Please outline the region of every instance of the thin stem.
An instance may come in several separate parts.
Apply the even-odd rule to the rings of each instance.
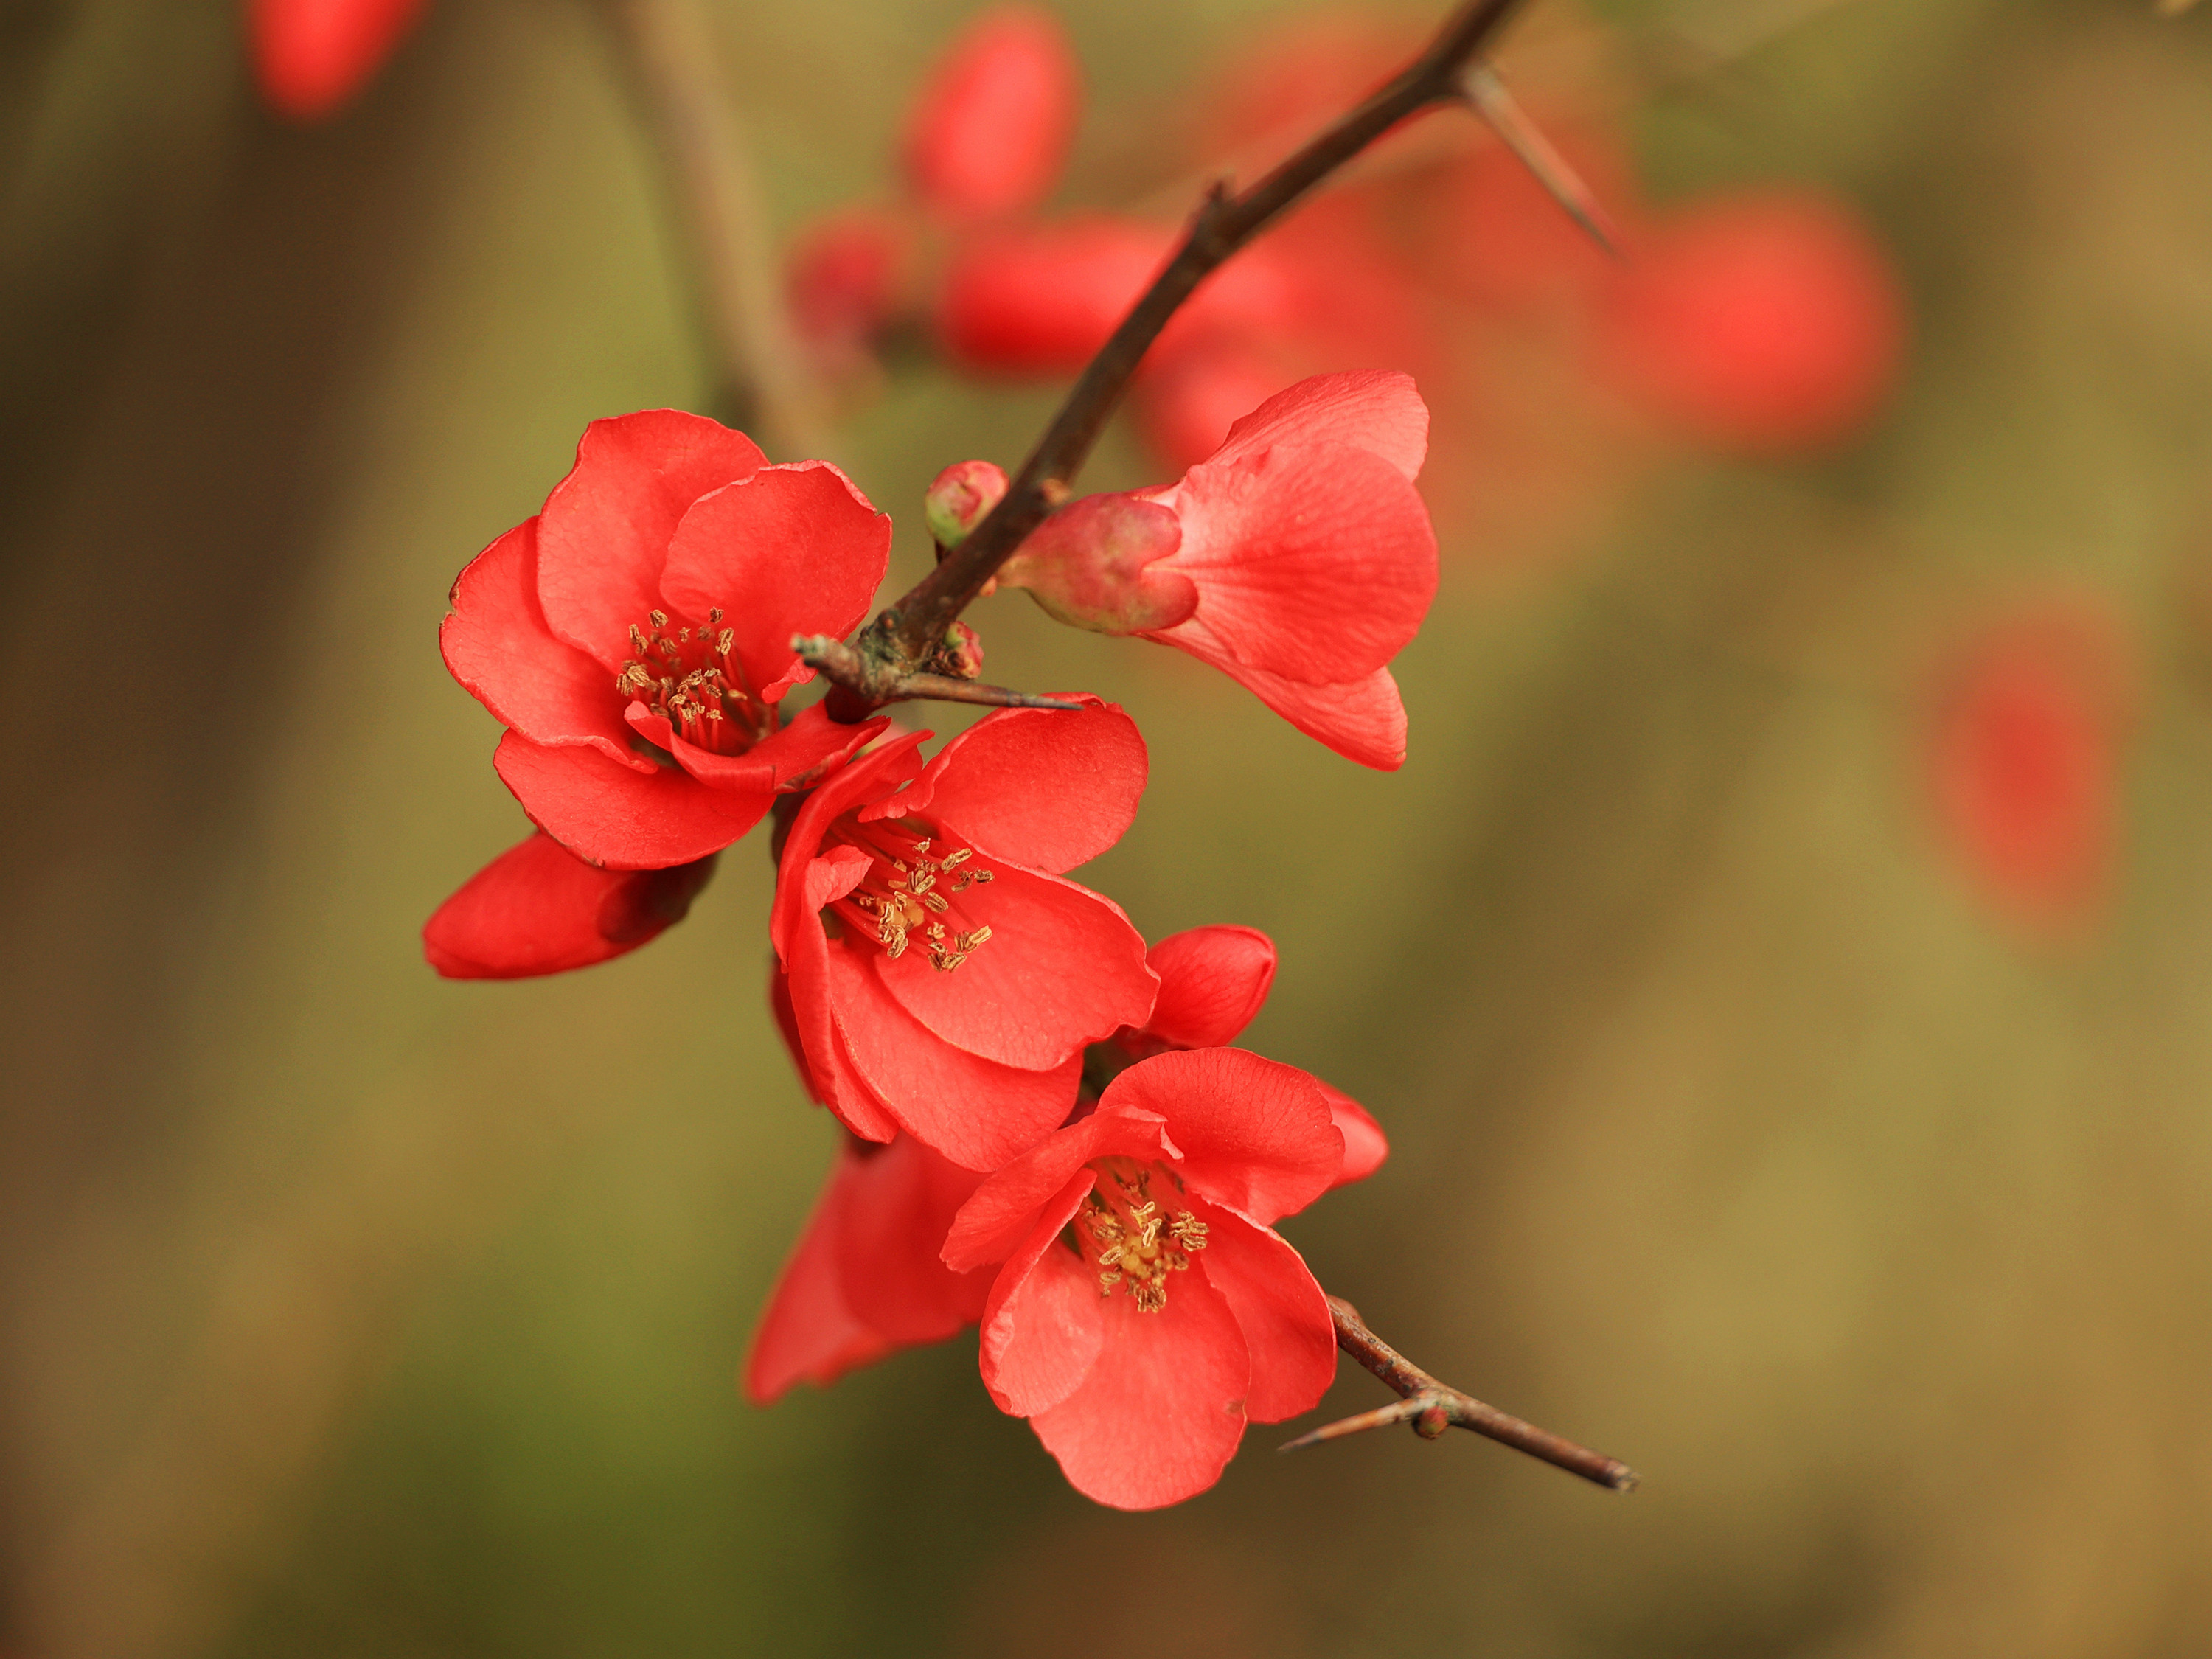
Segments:
[[[772,453],[787,458],[819,454],[823,447],[822,403],[785,313],[760,184],[741,120],[729,95],[711,25],[697,0],[604,0],[604,9],[659,157],[697,277],[697,297],[713,346],[725,400]]]
[[[894,606],[879,616],[857,641],[860,672],[851,678],[833,675],[849,695],[832,705],[840,718],[856,717],[871,703],[889,700],[892,686],[923,659],[1015,550],[1065,498],[1067,484],[1088,456],[1147,349],[1203,280],[1310,191],[1405,118],[1429,106],[1462,100],[1461,72],[1496,36],[1521,0],[1469,0],[1396,77],[1241,194],[1217,185],[1200,204],[1182,246],[1091,361],[1002,499],[964,542]]]
[[[915,672],[898,675],[891,685],[892,695],[881,700],[926,699],[994,707],[1077,710],[1087,706],[1080,698],[1066,698],[1023,691],[933,672]],[[829,635],[795,635],[790,644],[803,662],[822,672],[837,690],[865,671],[861,658],[853,648]]]
[[[1640,1478],[1627,1465],[1570,1442],[1449,1387],[1406,1358],[1367,1328],[1352,1305],[1339,1297],[1328,1297],[1338,1345],[1401,1396],[1400,1402],[1328,1424],[1284,1445],[1285,1452],[1402,1421],[1411,1421],[1418,1436],[1433,1441],[1454,1425],[1483,1435],[1612,1490],[1624,1492],[1634,1490]]]

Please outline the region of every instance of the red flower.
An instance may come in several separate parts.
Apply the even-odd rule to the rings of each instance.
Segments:
[[[503,979],[536,976],[587,966],[622,955],[649,941],[687,914],[693,900],[711,878],[717,855],[661,869],[612,870],[588,865],[540,830],[490,862],[442,905],[422,930],[426,958],[445,977]]]
[[[1963,649],[1945,673],[1929,755],[1938,817],[1977,885],[2002,915],[2027,932],[2050,937],[2077,932],[2094,923],[2107,895],[2118,832],[2119,763],[2130,700],[2118,630],[2100,611],[2078,602],[2047,605],[2002,623]]]
[[[1610,340],[1621,373],[1656,416],[1708,441],[1756,453],[1791,454],[1827,447],[1856,434],[1874,415],[1895,380],[1904,343],[1904,305],[1899,286],[1879,241],[1849,205],[1816,192],[1795,191],[1718,198],[1695,206],[1655,232],[1620,287]]]
[[[495,541],[459,576],[440,641],[450,672],[508,727],[495,753],[496,769],[539,827],[586,862],[621,869],[662,868],[700,860],[746,832],[780,791],[800,787],[872,738],[886,722],[839,726],[814,708],[781,725],[776,703],[811,675],[788,648],[793,633],[845,634],[860,620],[885,569],[890,526],[833,465],[817,461],[770,466],[749,439],[703,417],[663,410],[592,422],[580,442],[577,462],[539,514]]]
[[[951,1219],[982,1179],[902,1133],[884,1146],[847,1134],[806,1227],[769,1302],[744,1370],[744,1392],[757,1404],[768,1404],[799,1381],[825,1386],[843,1374],[905,1346],[942,1340],[979,1319],[990,1286],[990,1274],[980,1271],[956,1273],[944,1266],[939,1255]]]
[[[1048,222],[1011,226],[977,234],[957,247],[944,274],[933,320],[938,343],[955,366],[973,373],[1014,376],[1052,375],[1079,369],[1106,341],[1131,305],[1164,265],[1176,242],[1170,228],[1100,214],[1085,214]]]
[[[1143,1510],[1176,1502],[1210,1487],[1237,1449],[1247,1420],[1277,1421],[1311,1408],[1334,1378],[1335,1350],[1331,1317],[1321,1289],[1297,1253],[1269,1225],[1325,1192],[1342,1168],[1345,1146],[1319,1085],[1305,1073],[1232,1048],[1162,1054],[1133,1066],[1110,1084],[1097,1110],[986,1180],[955,1218],[943,1259],[957,1273],[1003,1262],[981,1317],[981,1373],[1002,1410],[1026,1418],[1078,1490],[1115,1507]]]
[[[1157,988],[1140,938],[1117,906],[1059,875],[1112,846],[1132,819],[1146,779],[1146,751],[1133,724],[1116,707],[1099,704],[1079,712],[1006,710],[987,717],[917,768],[914,750],[928,733],[908,734],[852,763],[813,792],[796,815],[781,854],[771,927],[810,1091],[863,1139],[888,1142],[902,1129],[965,1167],[994,1169],[1052,1132],[1074,1102],[1085,1045],[1146,1018]]]
[[[903,149],[905,168],[913,193],[934,216],[956,223],[1016,213],[1035,206],[1060,175],[1079,113],[1081,74],[1058,20],[1049,12],[1029,6],[1006,6],[984,13],[969,24],[934,69],[910,111]]]
[[[1359,763],[1389,770],[1403,763],[1405,711],[1387,665],[1418,630],[1437,587],[1437,545],[1426,510],[1413,484],[1426,448],[1427,413],[1407,375],[1367,370],[1312,378],[1279,393],[1232,426],[1223,446],[1173,486],[1085,499],[1054,515],[1000,572],[1001,584],[1025,586],[1059,619],[1107,633],[1131,633],[1182,649],[1231,675],[1306,733]]]
[[[254,68],[264,97],[279,112],[301,121],[321,118],[341,106],[372,76],[419,16],[425,0],[249,0],[248,14]]]

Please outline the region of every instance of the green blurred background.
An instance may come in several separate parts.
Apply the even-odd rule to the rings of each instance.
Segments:
[[[969,1338],[754,1412],[732,1382],[751,1324],[834,1144],[789,1076],[763,1004],[768,860],[741,845],[684,927],[618,963],[538,984],[444,984],[420,963],[421,919],[524,823],[487,764],[495,726],[442,672],[434,636],[454,571],[544,497],[593,416],[706,399],[710,381],[653,169],[588,8],[561,0],[444,0],[354,109],[304,131],[257,110],[230,7],[155,0],[18,0],[0,20],[0,591],[7,739],[0,1172],[0,1650],[16,1659],[1172,1651],[1206,1656],[2198,1656],[2212,1647],[2212,10],[2164,21],[2136,0],[1850,0],[1829,8],[1705,4],[1717,25],[1817,11],[1735,64],[1656,95],[1632,122],[1655,191],[1775,178],[1826,180],[1862,203],[1894,248],[1913,299],[1915,344],[1902,396],[1864,444],[1824,466],[1669,465],[1583,544],[1539,557],[1453,544],[1437,610],[1401,665],[1414,743],[1401,775],[1361,772],[1176,655],[1057,631],[1018,599],[979,609],[994,678],[1107,693],[1143,722],[1154,773],[1136,830],[1088,872],[1149,934],[1232,920],[1275,936],[1283,971],[1249,1043],[1353,1091],[1392,1132],[1393,1162],[1288,1228],[1322,1279],[1431,1370],[1644,1470],[1624,1501],[1474,1439],[1385,1437],[1278,1460],[1262,1428],[1215,1492],[1149,1516],[1092,1508],[977,1384]],[[2123,771],[2124,860],[2109,915],[2063,950],[2022,940],[1980,904],[1931,828],[1919,750],[1929,653],[1996,597],[2057,586],[2098,599],[2132,641],[2142,702]],[[779,226],[878,188],[913,81],[969,9],[951,0],[715,1]],[[1076,179],[1110,196],[1121,154],[1201,70],[1284,15],[1265,0],[1066,0],[1094,95]],[[839,428],[833,457],[902,522],[894,580],[920,570],[919,491],[951,459],[1018,459],[1051,394],[982,392],[912,363]],[[1626,0],[1596,14],[1631,34],[1681,19]],[[1378,1404],[1382,1390],[1349,1366],[1324,1409]],[[1118,436],[1085,481],[1144,481]]]

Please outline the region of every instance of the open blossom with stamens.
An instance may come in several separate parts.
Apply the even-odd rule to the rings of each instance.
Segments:
[[[1405,714],[1388,664],[1417,632],[1437,589],[1437,544],[1427,511],[1413,485],[1426,450],[1427,413],[1408,375],[1363,371],[1313,377],[1280,392],[1233,424],[1221,447],[1171,486],[1084,498],[1054,514],[998,573],[1001,585],[1025,586],[1051,615],[1077,626],[1169,643],[1230,674],[1301,730],[1360,763],[1390,770],[1405,758]]]
[[[845,634],[861,618],[886,567],[890,526],[837,469],[822,461],[771,465],[747,437],[698,416],[662,410],[592,422],[583,435],[575,465],[537,516],[493,542],[458,578],[440,641],[449,671],[507,726],[494,759],[500,775],[543,832],[587,864],[617,870],[661,870],[707,859],[755,825],[780,792],[805,787],[879,733],[887,721],[841,726],[816,708],[785,722],[777,706],[788,690],[812,677],[789,649],[794,633]],[[544,860],[507,856],[463,890],[481,910],[522,912],[524,897],[545,904],[548,931],[572,930],[600,897],[579,881],[538,884]]]
[[[793,818],[782,851],[771,925],[793,1038],[811,1091],[863,1139],[887,1142],[902,1130],[969,1169],[993,1170],[1050,1133],[1074,1101],[1085,1045],[1147,1018],[1157,989],[1139,936],[1117,906],[1060,874],[1111,847],[1133,818],[1147,770],[1142,738],[1119,708],[1095,703],[1079,711],[1000,710],[953,739],[925,766],[915,756],[927,732],[898,737],[839,770],[812,793]]]
[[[749,1398],[765,1404],[799,1380],[821,1385],[904,1347],[947,1338],[979,1318],[994,1275],[982,1269],[956,1274],[939,1257],[953,1218],[983,1179],[902,1134],[883,1146],[848,1135],[811,1217],[763,1314],[744,1372]],[[1085,1056],[1086,1082],[1096,1066],[1118,1070],[1152,1054],[1232,1042],[1266,1000],[1275,969],[1275,949],[1268,936],[1248,927],[1200,927],[1158,940],[1146,957],[1161,982],[1152,1014],[1143,1028],[1125,1028]],[[1389,1151],[1381,1128],[1358,1103],[1316,1079],[1345,1148],[1333,1186],[1363,1178],[1380,1165]],[[787,1000],[778,999],[777,1017],[804,1070]],[[1071,1119],[1087,1114],[1095,1103],[1086,1095]]]
[[[1002,1410],[1025,1418],[1079,1491],[1116,1508],[1146,1509],[1176,1502],[1212,1486],[1239,1443],[1247,1420],[1277,1421],[1311,1408],[1334,1376],[1333,1322],[1322,1290],[1297,1254],[1270,1225],[1327,1191],[1343,1166],[1345,1146],[1320,1086],[1304,1073],[1237,1049],[1212,1048],[1160,1054],[1134,1065],[1110,1084],[1095,1111],[987,1179],[958,1212],[944,1250],[945,1266],[958,1273],[1001,1264],[981,1318],[981,1376]]]

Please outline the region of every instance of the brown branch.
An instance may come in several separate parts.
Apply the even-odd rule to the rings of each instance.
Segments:
[[[1339,1346],[1402,1396],[1399,1402],[1326,1425],[1284,1445],[1280,1449],[1288,1451],[1401,1422],[1412,1421],[1417,1435],[1433,1441],[1454,1425],[1484,1435],[1611,1490],[1626,1492],[1636,1488],[1639,1477],[1627,1465],[1571,1443],[1447,1386],[1407,1359],[1368,1328],[1351,1304],[1334,1296],[1328,1297]]]
[[[697,0],[605,0],[603,8],[659,158],[694,272],[697,301],[713,346],[723,400],[770,453],[788,459],[820,454],[823,447],[823,403],[785,313],[762,191],[739,117],[729,97],[710,23]]]
[[[1017,549],[1066,497],[1066,485],[1088,456],[1150,345],[1204,279],[1313,188],[1405,118],[1432,106],[1461,101],[1464,67],[1490,44],[1521,0],[1468,0],[1421,53],[1396,77],[1241,194],[1218,184],[1200,206],[1183,244],[1086,368],[1001,501],[964,541],[895,605],[879,615],[854,642],[865,670],[848,680],[826,664],[823,670],[846,695],[830,698],[830,711],[839,719],[859,719],[880,699],[879,690],[911,672]]]

